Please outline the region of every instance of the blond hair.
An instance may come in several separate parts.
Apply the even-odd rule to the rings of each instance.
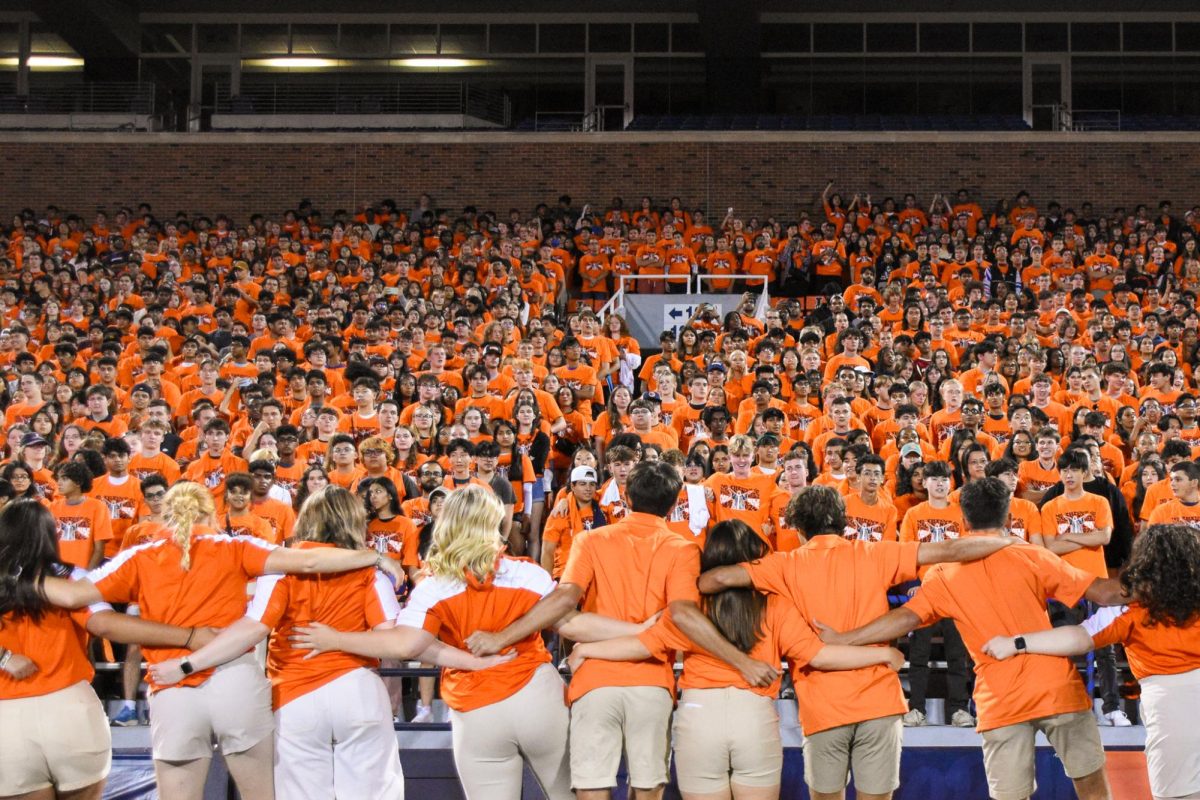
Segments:
[[[749,452],[753,453],[756,447],[755,440],[748,435],[744,434],[739,434],[731,438],[728,445],[728,452],[736,454]]]
[[[430,570],[436,576],[457,580],[462,580],[465,572],[469,572],[481,581],[494,572],[496,559],[504,547],[498,529],[504,514],[504,508],[490,490],[481,486],[469,485],[450,492],[434,526],[428,564]]]
[[[337,485],[327,485],[307,498],[302,505],[294,525],[294,536],[296,540],[328,543],[345,549],[365,549],[366,513],[362,502],[347,490]]]
[[[191,539],[195,523],[211,519],[215,511],[212,495],[200,484],[188,481],[180,481],[170,488],[164,499],[164,512],[165,524],[171,532],[171,540],[182,550],[181,566],[185,571],[190,568],[191,558]]]

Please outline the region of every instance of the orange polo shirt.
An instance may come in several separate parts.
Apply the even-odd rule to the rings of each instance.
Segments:
[[[1123,643],[1132,673],[1139,681],[1147,676],[1178,674],[1195,670],[1200,662],[1200,628],[1193,619],[1190,625],[1180,626],[1163,623],[1152,625],[1145,607],[1135,603],[1129,606],[1102,608],[1083,623],[1097,648],[1116,643]]]
[[[267,659],[267,674],[272,684],[273,706],[277,709],[357,668],[378,666],[378,660],[337,651],[323,652],[314,656],[293,647],[288,636],[296,626],[317,620],[343,632],[367,631],[393,619],[401,612],[394,591],[386,576],[371,567],[330,575],[272,575],[259,579],[254,597],[244,615],[273,629]],[[296,545],[300,549],[329,548],[333,545],[305,541]]]
[[[451,646],[465,649],[465,639],[476,630],[497,631],[518,619],[556,587],[546,570],[528,560],[503,557],[498,560],[495,572],[482,582],[470,575],[453,580],[433,575],[418,583],[396,621],[397,625],[423,629]],[[540,665],[552,661],[538,631],[513,646],[517,654],[512,660],[483,671],[464,671],[446,668],[442,672],[442,697],[450,708],[462,713],[503,701],[525,686]]]
[[[869,622],[888,611],[887,587],[916,579],[918,543],[907,543],[850,541],[835,535],[819,535],[792,552],[770,554],[759,561],[743,564],[757,589],[790,599],[804,620],[818,620],[838,630],[851,630]],[[897,675],[884,665],[849,671],[825,672],[808,669],[801,670],[795,681],[800,717],[804,731],[810,735],[832,728],[907,712],[908,708]]]
[[[641,622],[677,600],[688,600],[699,603],[700,598],[696,584],[699,576],[699,549],[669,529],[664,519],[644,513],[631,512],[617,523],[592,530],[575,538],[561,581],[580,587],[584,593],[584,606],[604,616],[628,622]],[[572,677],[567,700],[573,702],[595,688],[618,686],[660,686],[670,692],[674,691],[674,677],[671,662],[653,659],[635,663],[609,662],[588,659]]]
[[[974,694],[980,732],[1047,716],[1082,711],[1091,708],[1091,701],[1070,659],[1061,657],[1029,654],[999,662],[982,652],[983,645],[997,634],[1011,636],[1051,629],[1045,602],[1051,598],[1070,606],[1078,602],[1096,577],[1067,563],[1046,549],[1035,547],[1009,547],[975,562],[937,564],[930,569],[916,595],[906,605],[926,626],[941,618],[952,618],[975,663],[976,685]]]
[[[684,651],[683,670],[679,682],[679,689],[701,689],[735,687],[773,698],[777,696],[781,679],[777,678],[769,687],[750,687],[737,670],[697,646],[675,626],[668,611],[654,626],[637,637],[650,651],[653,658],[670,662],[677,651]],[[748,654],[753,659],[778,667],[782,656],[786,656],[793,671],[798,673],[821,651],[823,644],[786,598],[770,594],[761,619],[761,637]]]

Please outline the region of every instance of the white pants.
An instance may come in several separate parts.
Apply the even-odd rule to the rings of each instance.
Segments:
[[[276,710],[275,787],[277,800],[314,800],[340,798],[359,800],[404,800],[404,785],[388,694],[381,679],[373,672],[360,667]]]
[[[1146,729],[1146,755],[1151,789],[1155,798],[1200,798],[1200,735],[1197,731],[1196,715],[1200,705],[1200,668],[1182,674],[1147,676],[1141,680],[1141,713]]]
[[[450,712],[455,763],[467,800],[520,800],[524,765],[527,759],[548,800],[573,800],[567,754],[569,715],[564,699],[564,686],[561,676],[550,664],[542,664],[523,688],[506,699],[469,712]]]

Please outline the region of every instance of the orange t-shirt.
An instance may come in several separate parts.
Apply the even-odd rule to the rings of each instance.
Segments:
[[[890,586],[916,579],[919,544],[909,543],[849,541],[837,535],[818,535],[791,553],[774,553],[758,561],[743,565],[758,590],[780,595],[793,602],[803,620],[817,619],[838,630],[851,630],[869,622],[888,611],[886,592]],[[897,675],[884,665],[849,671],[825,672],[805,668],[795,682],[801,723],[807,736],[839,726],[905,713],[908,707]]]
[[[875,504],[869,506],[857,492],[845,498],[845,511],[847,524],[845,530],[845,538],[866,541],[897,541],[897,525],[898,513],[894,505],[881,496],[877,497]]]
[[[698,604],[700,599],[696,584],[699,576],[699,548],[668,529],[664,519],[644,513],[631,512],[617,523],[601,527],[576,537],[561,582],[577,585],[584,591],[584,606],[604,616],[628,622],[643,621],[677,600],[689,600]],[[610,662],[588,659],[572,679],[567,698],[571,703],[595,688],[618,686],[659,686],[674,691],[674,677],[671,662],[651,660],[632,663]]]
[[[465,639],[476,630],[499,631],[523,615],[556,587],[553,581],[541,567],[527,560],[501,556],[494,573],[482,582],[470,575],[454,580],[438,576],[427,577],[415,587],[407,604],[396,620],[397,625],[423,629],[451,646],[465,649]],[[446,668],[442,672],[442,696],[448,707],[459,712],[475,710],[507,699],[526,685],[540,665],[552,661],[538,631],[512,646],[518,655],[510,661],[484,671],[464,671]]]
[[[295,626],[317,621],[346,632],[367,631],[396,618],[400,612],[394,590],[386,576],[370,567],[331,575],[270,575],[258,581],[254,597],[244,615],[273,629],[267,659],[267,674],[272,684],[273,706],[277,709],[355,669],[378,666],[377,660],[337,651],[324,652],[311,657],[304,651],[293,648],[289,636]],[[306,541],[298,544],[299,549],[327,548],[333,545]]]
[[[113,539],[106,545],[105,554],[108,558],[114,556],[126,532],[133,523],[143,502],[139,481],[130,473],[122,482],[117,482],[108,474],[95,479],[92,489],[88,496],[104,503],[108,508]]]
[[[1149,524],[1181,524],[1200,529],[1200,504],[1186,505],[1176,497],[1168,501],[1160,504],[1154,508],[1149,517]]]
[[[72,505],[61,499],[50,504],[50,510],[55,518],[60,560],[75,567],[88,568],[93,549],[97,542],[105,542],[114,538],[111,522],[106,504],[85,495],[79,504]]]
[[[952,618],[975,663],[976,684],[974,694],[980,732],[1047,716],[1083,711],[1091,708],[1091,702],[1070,659],[1060,657],[1029,654],[999,662],[982,652],[983,645],[995,635],[1017,635],[1051,629],[1045,602],[1051,597],[1071,607],[1078,602],[1095,579],[1091,574],[1072,566],[1041,547],[1010,547],[975,562],[938,564],[931,568],[917,594],[904,606],[927,625],[941,618]]]
[[[1010,501],[1010,511],[1008,533],[1029,543],[1031,535],[1043,535],[1040,509],[1031,502],[1020,498],[1012,497]]]
[[[1112,528],[1113,522],[1110,505],[1103,497],[1086,492],[1078,500],[1070,500],[1063,496],[1057,497],[1042,506],[1042,535],[1048,538],[1074,533],[1091,533],[1100,528]],[[1082,548],[1061,556],[1064,560],[1098,578],[1106,578],[1108,574],[1102,545]]]
[[[388,520],[373,519],[367,524],[366,545],[377,552],[399,562],[402,566],[416,568],[420,566],[420,560],[418,556],[419,530],[413,520],[400,514]]]
[[[182,552],[169,537],[126,550],[87,575],[108,603],[137,603],[145,619],[186,627],[210,626],[223,628],[245,615],[247,583],[263,574],[267,559],[275,546],[255,537],[232,537],[214,532],[208,526],[197,526],[192,533],[190,569],[184,570],[181,563]],[[144,647],[145,658],[151,664],[187,655],[189,651],[179,648]],[[199,686],[209,678],[213,670],[202,670],[185,677],[179,686]],[[160,689],[148,676],[152,691]]]
[[[636,637],[651,651],[651,657],[669,662],[673,660],[675,651],[684,651],[683,670],[679,682],[679,689],[702,689],[734,687],[772,698],[778,696],[780,677],[767,687],[750,687],[737,670],[697,646],[675,626],[668,611],[655,626]],[[786,656],[793,673],[798,675],[820,651],[823,645],[814,632],[787,600],[777,595],[770,595],[763,611],[761,631],[762,636],[748,654],[753,659],[778,667],[782,656]]]
[[[766,540],[764,525],[769,522],[771,499],[777,490],[774,475],[752,475],[746,478],[738,478],[730,473],[715,473],[705,481],[705,486],[711,490],[714,496],[712,518],[714,524],[732,519],[738,519],[746,523]]]
[[[1129,606],[1102,608],[1082,623],[1097,648],[1117,643],[1123,643],[1132,673],[1139,680],[1152,675],[1178,674],[1194,670],[1200,662],[1200,628],[1193,619],[1189,625],[1178,626],[1162,623],[1152,626],[1145,608],[1136,603]]]
[[[1060,478],[1057,466],[1049,470],[1042,467],[1037,460],[1019,462],[1018,470],[1018,491],[1029,489],[1036,491],[1044,492],[1059,482]]]
[[[957,539],[964,535],[966,529],[960,505],[952,504],[945,508],[935,509],[928,500],[914,506],[906,514],[901,524],[899,537],[900,541],[921,543],[930,542],[941,542],[952,539]],[[918,571],[922,580],[928,571],[929,567],[923,567]]]
[[[81,609],[69,611],[49,606],[38,621],[26,616],[18,617],[10,613],[0,617],[0,648],[27,655],[37,662],[38,670],[30,677],[23,680],[15,680],[6,672],[0,671],[0,701],[47,695],[83,681],[90,682],[95,673],[86,649],[87,638],[86,623],[93,613],[112,610],[107,603],[98,603]],[[77,579],[87,576],[82,570],[75,570],[71,578]]]

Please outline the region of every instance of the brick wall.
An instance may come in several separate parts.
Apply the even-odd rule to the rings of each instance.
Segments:
[[[0,140],[0,182],[4,212],[50,204],[91,215],[95,208],[149,201],[158,214],[226,212],[239,221],[254,211],[275,215],[307,196],[325,212],[391,197],[405,207],[423,190],[440,206],[457,208],[469,202],[504,213],[512,206],[525,211],[566,191],[577,202],[604,204],[617,194],[631,207],[646,192],[662,203],[673,193],[718,215],[731,205],[741,212],[792,216],[798,207],[810,207],[827,178],[833,178],[842,192],[869,191],[876,200],[914,190],[925,205],[934,192],[969,187],[986,208],[998,197],[1029,189],[1039,206],[1051,199],[1074,205],[1089,199],[1098,210],[1168,198],[1178,206],[1200,202],[1200,161],[1195,156],[1200,137],[1168,134],[1120,135],[1020,134],[973,135],[925,134],[791,136],[731,135],[489,135],[445,134],[272,136],[267,134],[157,135],[14,134]]]

